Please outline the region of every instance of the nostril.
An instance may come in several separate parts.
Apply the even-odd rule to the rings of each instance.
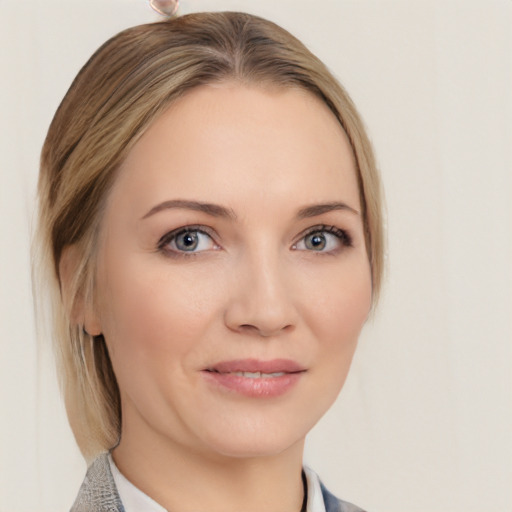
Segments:
[[[240,325],[239,330],[245,332],[252,333],[250,332],[258,333],[259,331],[259,330],[256,326],[249,324],[242,324],[244,325]]]
[[[298,312],[295,307],[293,299],[283,292],[278,293],[275,288],[261,286],[257,288],[251,288],[249,292],[247,287],[243,287],[241,292],[233,297],[227,304],[223,314],[224,323],[231,331],[248,336],[263,337],[267,338],[289,334],[294,328],[299,318]]]
[[[290,324],[274,328],[268,328],[260,327],[250,324],[244,324],[239,326],[238,331],[244,333],[257,335],[261,337],[269,337],[278,335],[293,329],[293,326]]]

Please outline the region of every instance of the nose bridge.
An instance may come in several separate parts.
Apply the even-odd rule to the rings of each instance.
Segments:
[[[235,276],[233,295],[226,312],[226,319],[230,328],[241,331],[256,333],[262,336],[269,336],[276,335],[291,328],[295,323],[296,316],[292,293],[283,259],[280,251],[266,244],[246,249],[241,256]]]

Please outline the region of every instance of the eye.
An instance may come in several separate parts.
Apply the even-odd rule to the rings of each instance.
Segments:
[[[158,245],[159,249],[171,253],[197,253],[205,251],[218,249],[219,247],[214,241],[211,235],[201,229],[193,227],[189,227],[185,228],[181,228],[164,235]]]
[[[307,233],[302,239],[293,246],[293,249],[327,253],[336,251],[344,246],[351,246],[352,242],[347,232],[333,226],[324,226],[314,228]]]

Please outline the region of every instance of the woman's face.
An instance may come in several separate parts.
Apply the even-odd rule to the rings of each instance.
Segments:
[[[371,302],[370,269],[366,252],[354,160],[347,138],[334,116],[322,102],[304,90],[251,87],[227,84],[197,88],[171,106],[134,146],[123,165],[107,203],[100,238],[95,303],[86,306],[86,328],[92,333],[104,333],[121,392],[123,425],[122,443],[175,445],[204,454],[241,457],[276,454],[297,445],[331,405],[343,385]]]

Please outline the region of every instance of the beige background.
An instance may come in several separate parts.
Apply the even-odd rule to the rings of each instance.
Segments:
[[[374,142],[387,191],[389,244],[389,274],[381,306],[375,319],[366,327],[350,378],[337,404],[310,436],[305,457],[333,492],[374,512],[443,512],[512,511],[512,2],[508,0],[421,1],[335,0],[183,0],[182,12],[216,9],[248,10],[277,21],[297,35],[330,66],[351,93],[365,119]],[[86,468],[73,442],[58,395],[50,353],[37,349],[31,301],[29,255],[29,226],[32,220],[39,149],[50,119],[76,72],[95,48],[109,36],[127,26],[156,19],[143,0],[0,0],[0,469],[0,512],[52,512],[69,509]]]

